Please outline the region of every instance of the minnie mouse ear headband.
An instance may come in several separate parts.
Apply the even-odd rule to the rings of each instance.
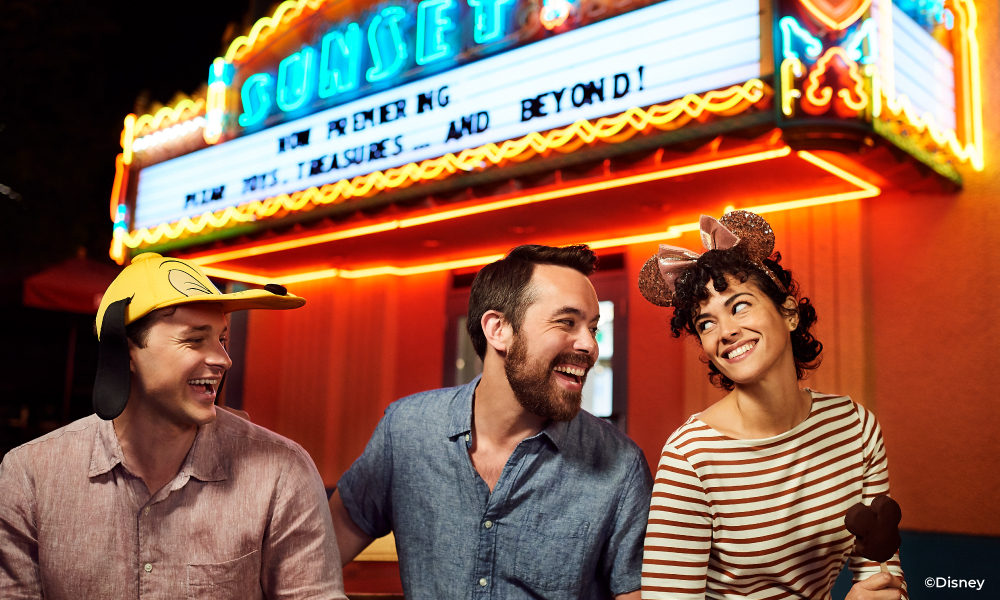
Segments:
[[[251,289],[223,295],[199,268],[192,263],[174,258],[166,258],[154,253],[144,253],[137,256],[115,279],[104,294],[96,318],[96,325],[99,342],[98,368],[93,393],[93,407],[98,416],[106,420],[114,419],[124,410],[130,391],[130,360],[126,326],[159,308],[199,302],[220,303],[224,313],[247,309],[292,309],[305,305],[305,299],[289,294],[284,287],[276,284],[269,284],[263,289]]]
[[[752,264],[770,277],[782,292],[787,292],[786,288],[762,261],[773,253],[775,241],[774,234],[769,224],[760,216],[747,211],[737,210],[726,214],[719,220],[702,214],[700,221],[700,233],[705,250],[726,250],[738,246],[745,250]],[[701,254],[677,246],[659,245],[659,252],[647,261],[640,272],[639,287],[642,294],[652,304],[663,307],[672,307],[676,278],[687,269],[695,265]]]

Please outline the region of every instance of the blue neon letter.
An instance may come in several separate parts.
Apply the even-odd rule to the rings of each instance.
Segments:
[[[877,34],[875,21],[871,18],[867,18],[855,32],[849,37],[845,47],[847,51],[848,57],[855,61],[865,64],[871,64],[878,60],[879,55]],[[868,50],[867,54],[864,53],[862,45],[867,38],[868,44]]]
[[[316,51],[308,47],[299,52],[288,56],[279,63],[276,100],[279,108],[284,111],[293,111],[303,106],[311,97],[315,79]]]
[[[506,34],[504,6],[512,0],[466,0],[469,6],[475,8],[475,19],[474,40],[479,44],[490,42]]]
[[[455,4],[453,0],[424,0],[418,5],[417,14],[416,63],[423,65],[444,58],[451,54],[451,47],[444,39],[444,32],[454,28],[453,22],[444,12],[452,8]]]
[[[785,16],[778,22],[783,35],[783,58],[799,58],[798,53],[792,49],[792,40],[796,37],[802,41],[806,46],[806,55],[812,58],[818,57],[822,51],[823,47],[820,41],[799,25],[795,18],[790,16]]]
[[[319,97],[325,98],[354,89],[358,86],[359,78],[361,33],[357,23],[351,23],[347,28],[346,34],[338,31],[330,32],[323,38],[319,79]]]
[[[269,112],[272,103],[268,89],[271,83],[270,75],[266,73],[259,73],[251,76],[244,82],[241,92],[244,112],[238,119],[240,126],[249,127],[258,123],[266,117]],[[257,106],[255,110],[253,107],[255,102]]]
[[[367,36],[374,66],[367,70],[366,77],[369,82],[380,81],[398,73],[402,68],[408,56],[406,45],[402,38],[399,23],[406,15],[404,9],[394,6],[382,10],[380,14],[375,16],[370,24]],[[388,24],[394,47],[395,55],[392,63],[388,67],[384,65],[378,43],[377,36],[378,29],[383,20]]]

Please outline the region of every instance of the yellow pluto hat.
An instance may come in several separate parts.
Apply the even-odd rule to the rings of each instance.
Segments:
[[[289,294],[282,285],[269,284],[262,289],[252,289],[226,294],[221,293],[198,267],[190,262],[153,253],[144,253],[139,255],[117,276],[103,296],[96,318],[97,333],[100,342],[98,367],[93,396],[94,410],[102,418],[108,420],[115,418],[124,410],[130,391],[130,359],[125,327],[157,309],[195,302],[210,302],[222,304],[223,313],[248,309],[291,309],[303,306],[306,299]]]

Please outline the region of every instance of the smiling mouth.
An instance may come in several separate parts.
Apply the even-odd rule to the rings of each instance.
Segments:
[[[755,341],[751,341],[737,347],[722,356],[727,360],[732,361],[738,360],[753,350],[757,342]]]
[[[200,387],[202,392],[207,394],[214,395],[220,380],[216,379],[196,379],[187,381],[188,384],[197,388]]]
[[[577,384],[582,384],[585,376],[587,372],[586,368],[567,365],[561,365],[554,368],[553,370]]]

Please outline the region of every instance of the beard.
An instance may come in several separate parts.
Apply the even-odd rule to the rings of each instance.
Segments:
[[[527,358],[527,348],[521,336],[515,334],[504,364],[506,376],[516,399],[527,410],[539,416],[557,421],[570,421],[577,415],[582,405],[582,393],[558,388],[551,380],[551,374],[554,367],[560,364],[569,364],[590,369],[593,365],[589,358],[571,353],[558,354],[550,363],[544,363],[540,360],[529,362]],[[586,375],[581,378],[581,383],[585,383]]]

